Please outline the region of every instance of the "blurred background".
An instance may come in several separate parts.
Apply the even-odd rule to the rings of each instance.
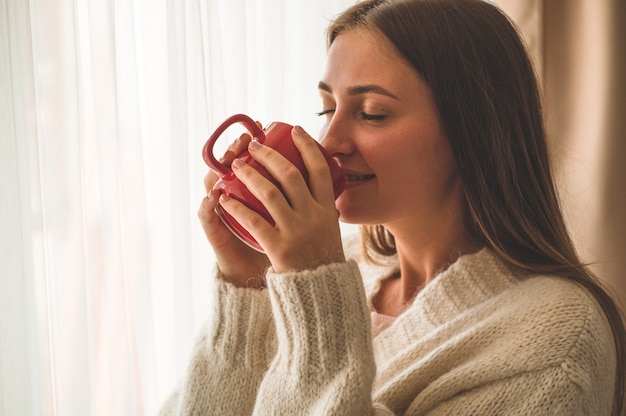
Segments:
[[[547,130],[554,170],[567,222],[579,252],[618,301],[623,311],[626,303],[626,41],[626,0],[496,0],[497,4],[514,20],[523,34],[532,53],[543,90]]]
[[[329,20],[355,0],[318,0],[311,2],[284,0],[0,0],[0,415],[152,415],[183,375],[196,333],[211,312],[210,282],[213,260],[195,214],[204,193],[202,180],[207,170],[201,157],[201,149],[210,132],[228,115],[243,112],[266,124],[275,120],[298,123],[315,136],[322,123],[314,114],[321,109],[316,88],[325,64],[325,29]],[[544,92],[548,130],[564,209],[580,253],[622,301],[626,303],[626,163],[626,102],[626,2],[619,0],[497,0],[522,30],[533,56]],[[215,153],[222,152],[230,139],[223,139]]]

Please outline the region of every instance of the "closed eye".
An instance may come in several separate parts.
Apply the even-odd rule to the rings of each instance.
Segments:
[[[322,116],[327,115],[335,111],[334,109],[326,109],[319,112],[316,113],[316,114],[321,117]]]
[[[378,115],[370,114],[363,112],[361,112],[360,115],[361,116],[363,120],[374,121],[378,121],[383,120],[387,117],[384,115]]]

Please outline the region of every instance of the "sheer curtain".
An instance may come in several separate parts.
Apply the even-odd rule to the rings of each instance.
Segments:
[[[92,1],[0,0],[0,381],[0,415],[152,415],[183,374],[196,332],[211,311],[210,280],[212,254],[202,235],[195,213],[204,192],[202,179],[207,169],[200,157],[200,149],[210,131],[228,115],[242,111],[265,123],[276,120],[298,123],[315,134],[320,126],[314,114],[320,108],[315,88],[325,61],[324,30],[330,18],[354,0],[327,0],[311,2],[284,0],[112,0]]]

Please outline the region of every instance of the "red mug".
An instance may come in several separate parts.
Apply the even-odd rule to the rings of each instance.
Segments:
[[[223,164],[214,157],[213,150],[216,141],[227,128],[236,123],[242,124],[255,140],[279,152],[299,169],[308,184],[309,176],[300,153],[294,144],[291,135],[292,125],[275,121],[262,130],[248,115],[236,114],[226,119],[213,133],[203,147],[203,158],[209,167],[219,175],[219,179],[214,186],[219,192],[239,201],[258,213],[271,224],[275,225],[274,220],[263,205],[234,174],[229,166]],[[234,234],[251,247],[263,253],[262,248],[247,230],[242,226],[218,204],[216,208],[217,213],[223,222]],[[345,187],[345,179],[338,165],[322,146],[317,143],[330,168],[335,198],[339,196]],[[250,153],[246,150],[236,156],[250,166],[256,169],[265,177],[281,189],[280,185],[264,167],[252,158]]]

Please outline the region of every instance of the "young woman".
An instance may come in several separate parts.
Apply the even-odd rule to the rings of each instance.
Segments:
[[[576,255],[565,228],[550,173],[537,84],[524,47],[508,19],[494,6],[479,0],[371,0],[358,3],[338,17],[329,28],[328,64],[319,86],[326,123],[320,140],[342,168],[348,185],[335,203],[328,167],[311,137],[296,126],[292,138],[302,154],[311,178],[308,185],[296,169],[277,153],[243,136],[226,157],[239,178],[263,201],[277,223],[273,227],[240,203],[210,190],[217,179],[212,173],[206,179],[208,193],[198,213],[218,261],[215,317],[200,334],[184,384],[163,407],[163,414],[207,414],[488,415],[620,414],[624,395],[624,326],[617,308]],[[264,248],[266,255],[250,250],[222,225],[214,211],[218,203],[241,223]],[[280,181],[282,192],[232,155],[248,144],[251,153]],[[362,251],[341,239],[338,220],[363,225]]]

